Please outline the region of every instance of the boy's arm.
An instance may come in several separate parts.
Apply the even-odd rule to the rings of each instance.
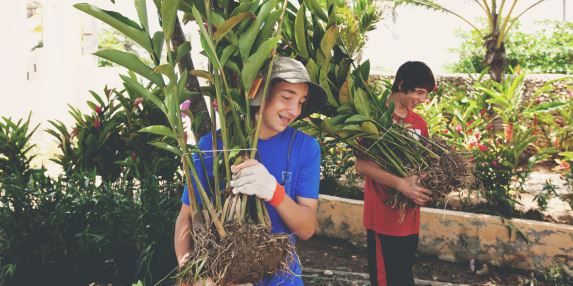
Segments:
[[[176,220],[175,226],[174,239],[174,245],[176,257],[180,268],[184,263],[191,249],[190,230],[192,225],[191,221],[189,217],[189,206],[185,204],[182,204],[179,215]]]
[[[355,168],[358,173],[368,177],[377,182],[395,189],[399,191],[415,203],[421,206],[425,204],[431,200],[431,192],[428,190],[418,185],[419,176],[415,175],[404,178],[399,177],[387,172],[372,161],[359,158],[356,159]]]
[[[289,196],[285,196],[281,203],[278,204],[275,208],[282,219],[291,231],[293,231],[301,240],[308,240],[313,236],[316,230],[317,222],[317,217],[316,219],[318,199],[305,198],[298,196],[296,201],[292,200]]]

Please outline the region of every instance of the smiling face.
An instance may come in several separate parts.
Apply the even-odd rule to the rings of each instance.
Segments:
[[[264,110],[262,111],[263,119],[260,134],[260,139],[267,139],[283,131],[300,115],[303,104],[306,100],[308,95],[308,83],[292,83],[281,81],[272,86],[270,93],[270,99],[266,104]]]
[[[420,104],[424,103],[427,97],[428,93],[427,89],[421,88],[415,88],[415,89],[402,94],[398,97],[401,107],[409,111],[413,110],[416,107]]]

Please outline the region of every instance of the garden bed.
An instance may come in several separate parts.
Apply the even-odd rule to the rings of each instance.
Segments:
[[[437,256],[441,259],[454,262],[466,262],[473,258],[485,261],[492,265],[532,270],[537,269],[546,269],[560,262],[573,268],[573,226],[519,219],[505,220],[495,216],[437,209],[422,208],[421,215],[421,228],[419,249],[420,253]],[[321,195],[319,200],[318,217],[318,234],[323,236],[347,240],[356,245],[365,245],[366,241],[365,231],[362,226],[362,213],[363,205],[362,201],[339,198],[325,195]]]

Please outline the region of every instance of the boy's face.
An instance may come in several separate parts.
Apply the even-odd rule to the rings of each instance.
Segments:
[[[307,98],[308,94],[308,83],[291,83],[282,81],[275,84],[271,89],[270,94],[271,98],[269,102],[267,102],[263,111],[263,119],[261,129],[261,137],[266,139],[273,136],[283,131],[300,115],[303,104]]]
[[[408,110],[412,110],[420,104],[424,103],[427,97],[428,93],[427,89],[421,88],[416,88],[413,90],[409,91],[405,93],[400,98],[400,104]]]

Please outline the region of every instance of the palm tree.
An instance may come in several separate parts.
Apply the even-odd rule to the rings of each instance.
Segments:
[[[455,11],[439,3],[441,1],[425,0],[394,0],[395,7],[403,4],[407,4],[425,7],[434,10],[448,13],[457,17],[471,26],[484,40],[484,46],[486,50],[484,57],[484,63],[489,69],[489,73],[494,81],[501,82],[503,76],[503,72],[507,64],[506,52],[504,42],[508,33],[517,20],[528,11],[546,0],[529,1],[533,2],[519,13],[515,11],[516,6],[519,0],[472,0],[485,14],[487,21],[487,28],[485,31],[479,28],[462,14]],[[505,2],[512,2],[510,4]]]

